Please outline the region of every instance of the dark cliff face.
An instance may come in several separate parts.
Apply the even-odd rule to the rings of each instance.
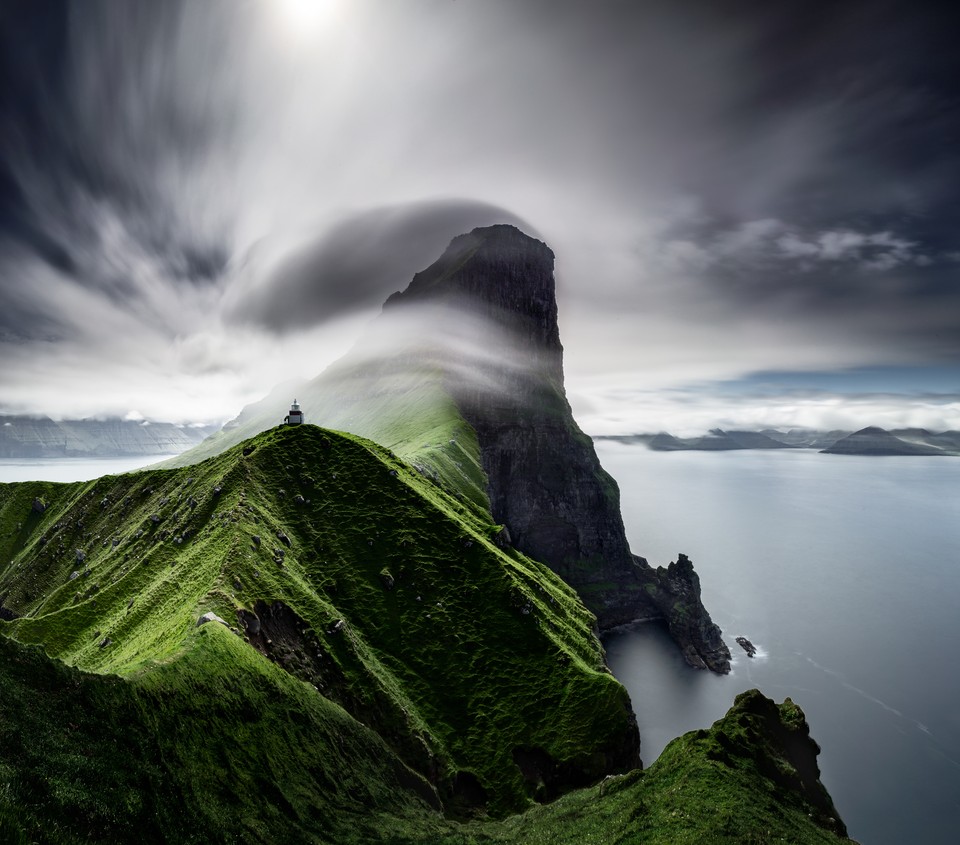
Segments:
[[[640,619],[664,618],[691,665],[729,672],[729,652],[701,603],[697,575],[653,569],[631,553],[625,537],[616,482],[602,469],[591,441],[576,425],[565,395],[553,271],[554,255],[546,245],[509,226],[492,226],[456,238],[436,263],[417,275],[406,290],[389,298],[384,312],[425,305],[447,305],[487,322],[491,328],[490,343],[500,345],[502,354],[487,357],[469,379],[458,366],[447,370],[445,387],[477,434],[493,517],[506,526],[513,545],[521,551],[544,562],[576,589],[604,630]]]

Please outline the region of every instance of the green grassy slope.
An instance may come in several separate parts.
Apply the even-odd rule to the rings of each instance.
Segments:
[[[371,732],[277,668],[269,679],[235,650],[234,636],[220,625],[206,625],[188,653],[147,678],[127,679],[83,673],[47,658],[37,649],[0,637],[0,840],[6,843],[161,842],[370,843],[468,845],[582,845],[712,843],[732,845],[787,842],[803,845],[838,843],[842,830],[819,800],[783,785],[801,779],[786,746],[805,739],[805,727],[790,701],[778,707],[755,692],[741,696],[732,711],[709,730],[693,732],[672,742],[651,769],[617,776],[501,821],[454,822],[439,815],[410,782],[414,777]]]
[[[571,792],[635,765],[637,737],[626,693],[606,669],[591,617],[574,593],[545,567],[497,544],[498,529],[481,508],[451,496],[382,447],[356,437],[305,426],[270,430],[194,467],[154,470],[74,484],[31,483],[0,485],[0,764],[0,841],[75,842],[576,842],[760,841],[830,842],[823,809],[796,785],[779,722],[805,729],[794,710],[731,713],[728,727],[678,739],[647,774],[636,772]],[[208,611],[227,622],[196,623]]]
[[[145,675],[125,678],[85,673],[45,657],[41,650],[0,636],[0,840],[6,843],[239,842],[369,842],[410,816],[421,829],[437,817],[429,786],[403,764],[374,732],[363,726],[338,707],[260,657],[223,626],[214,624],[201,627],[180,656]]]
[[[605,668],[599,643],[591,632],[593,620],[569,588],[543,566],[494,544],[498,528],[475,509],[452,498],[376,444],[304,425],[274,430],[193,468],[171,471],[151,471],[74,485],[5,485],[0,488],[0,526],[8,562],[0,575],[0,599],[19,618],[4,624],[4,632],[22,642],[41,644],[52,657],[87,670],[139,677],[192,649],[199,615],[214,611],[236,630],[229,640],[267,667],[257,648],[379,732],[402,759],[434,783],[447,804],[479,803],[498,813],[523,808],[532,797],[629,767],[635,731],[626,693]],[[554,783],[523,773],[513,756],[526,748],[545,754],[565,771]],[[265,632],[246,631],[253,647],[242,642],[240,610],[257,613]],[[41,515],[30,505],[39,496],[48,505]]]

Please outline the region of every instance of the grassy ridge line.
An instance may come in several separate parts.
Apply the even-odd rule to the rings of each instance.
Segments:
[[[139,677],[180,656],[192,639],[197,616],[211,609],[236,627],[236,611],[281,601],[298,615],[322,659],[325,694],[377,729],[399,753],[447,789],[464,773],[478,779],[494,813],[523,808],[542,785],[524,778],[513,758],[514,748],[534,747],[591,779],[610,771],[632,722],[626,692],[604,669],[601,648],[591,632],[593,619],[569,588],[542,566],[493,543],[498,529],[480,509],[445,493],[383,448],[360,438],[305,427],[275,429],[195,467],[104,478],[94,484],[50,486],[48,508],[0,574],[0,596],[22,617],[4,626],[17,640],[42,644],[52,656],[85,669]],[[0,520],[5,526],[30,505],[33,490],[0,489]]]
[[[166,468],[194,465],[277,425],[294,389],[309,423],[358,435],[383,445],[407,464],[416,467],[449,490],[458,492],[464,501],[489,512],[489,503],[476,435],[442,385],[441,373],[421,362],[393,357],[371,361],[361,355],[359,363],[350,364],[350,357],[335,364],[309,382],[292,387],[285,386],[245,408],[238,418],[197,446],[156,466]]]

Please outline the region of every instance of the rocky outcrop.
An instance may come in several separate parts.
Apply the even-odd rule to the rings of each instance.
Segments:
[[[471,361],[468,378],[464,366],[446,366],[443,385],[477,435],[493,517],[508,528],[514,547],[545,563],[575,588],[604,630],[640,619],[664,618],[691,666],[729,672],[729,652],[700,600],[700,584],[687,557],[665,569],[652,569],[643,558],[632,555],[625,537],[616,482],[602,469],[591,440],[577,427],[565,395],[551,249],[511,226],[492,226],[456,238],[436,263],[417,275],[406,290],[388,299],[384,315],[425,304],[445,306],[490,326],[492,340],[508,353]]]
[[[702,603],[700,582],[692,563],[686,555],[680,553],[676,562],[672,562],[666,567],[651,568],[641,559],[637,559],[645,591],[666,622],[671,636],[680,647],[687,663],[696,668],[707,669],[722,674],[730,671],[730,651],[722,638],[720,629],[711,619]]]
[[[770,791],[775,794],[787,793],[803,802],[809,819],[823,829],[841,837],[847,837],[847,830],[837,811],[829,794],[821,782],[817,759],[821,747],[812,739],[803,711],[788,697],[780,706],[754,689],[738,695],[728,713],[708,730],[699,730],[683,737],[690,745],[683,752],[688,757],[703,753],[710,759],[735,771],[745,764],[765,781]]]

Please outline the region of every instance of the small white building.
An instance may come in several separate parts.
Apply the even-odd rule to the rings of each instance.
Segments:
[[[292,404],[289,412],[283,421],[288,425],[298,425],[304,423],[304,416],[299,404],[295,399]]]

